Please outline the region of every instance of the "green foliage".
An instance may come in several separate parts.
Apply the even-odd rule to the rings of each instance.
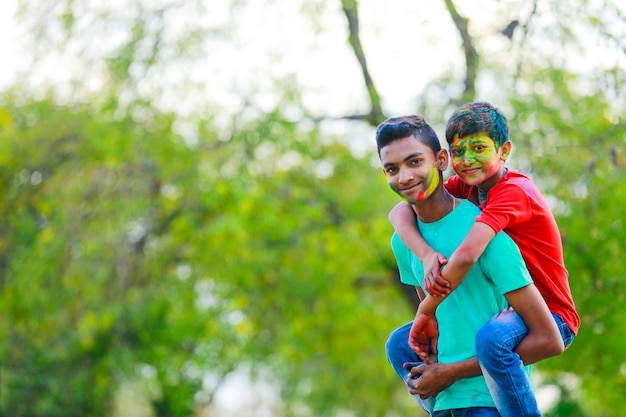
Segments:
[[[626,148],[626,120],[612,108],[609,98],[598,94],[586,95],[580,93],[579,80],[562,71],[553,70],[544,72],[544,88],[537,88],[536,93],[514,102],[515,114],[512,120],[514,142],[529,159],[545,194],[552,197],[563,239],[566,263],[570,273],[570,284],[582,321],[581,329],[572,346],[562,355],[540,364],[540,369],[555,375],[566,372],[577,388],[574,392],[586,414],[577,415],[622,415],[626,412],[625,390],[626,382],[622,357],[623,351],[622,323],[626,317],[624,294],[626,290],[626,247],[623,237],[624,230],[623,205],[626,200],[626,162],[623,153]],[[571,393],[564,396],[564,404],[572,399]]]
[[[58,47],[84,63],[69,101],[6,94],[0,98],[0,324],[0,414],[15,416],[123,416],[131,400],[148,408],[140,415],[189,416],[210,406],[225,379],[235,371],[273,385],[281,394],[274,411],[281,416],[335,415],[378,416],[415,415],[417,408],[384,360],[383,344],[389,331],[412,317],[411,307],[398,290],[389,243],[391,230],[385,215],[396,199],[386,188],[378,167],[357,156],[307,114],[296,74],[274,81],[278,104],[274,111],[257,111],[255,91],[236,90],[245,106],[233,118],[225,134],[222,109],[197,110],[203,117],[189,120],[156,109],[172,73],[177,91],[191,103],[204,93],[195,77],[198,60],[228,73],[219,60],[219,48],[236,48],[235,29],[246,1],[230,1],[222,18],[210,19],[221,11],[200,1],[99,3],[75,0],[20,0],[22,17],[34,36],[34,67]],[[553,204],[562,233],[572,289],[583,322],[580,333],[567,353],[536,365],[546,382],[557,387],[561,397],[549,416],[608,416],[626,414],[623,333],[626,252],[622,237],[625,172],[624,69],[605,61],[585,77],[578,69],[561,70],[568,56],[582,54],[591,45],[624,51],[623,8],[616,1],[553,3],[527,10],[527,3],[513,1],[500,4],[502,19],[520,19],[519,29],[506,40],[494,28],[501,22],[469,21],[480,67],[468,75],[480,85],[496,85],[481,96],[512,112],[509,116],[516,153],[524,171],[530,172]],[[418,109],[432,121],[444,119],[456,102],[462,81],[454,67],[422,91]],[[325,2],[301,2],[320,35],[330,28],[322,17],[333,12]],[[96,99],[86,99],[87,104],[66,104],[91,95],[79,87],[104,84]],[[362,141],[374,140],[370,131]]]
[[[199,144],[190,147],[174,132],[172,116],[156,112],[139,104],[122,113],[119,108],[64,107],[48,100],[17,103],[6,96],[2,121],[2,234],[1,238],[2,300],[0,304],[3,346],[2,409],[16,416],[109,416],[116,407],[117,390],[127,382],[146,380],[158,388],[146,391],[156,416],[188,416],[201,405],[193,402],[194,395],[203,392],[202,378],[208,374],[222,378],[247,363],[253,377],[268,367],[283,394],[285,415],[298,415],[295,410],[305,404],[313,415],[327,415],[340,408],[381,417],[391,409],[385,400],[399,385],[386,364],[382,347],[390,329],[410,317],[408,305],[397,290],[389,246],[390,227],[384,214],[395,198],[384,189],[380,172],[365,159],[354,158],[346,147],[334,141],[324,144],[317,126],[306,130],[274,113],[250,122],[237,122],[230,138],[221,141],[204,122],[199,128]],[[131,116],[149,113],[149,124]]]
[[[383,214],[394,197],[376,198],[381,189],[380,174],[366,159],[355,159],[345,147],[337,143],[322,144],[317,129],[299,132],[297,124],[286,122],[276,113],[237,130],[222,147],[230,147],[228,157],[220,158],[224,170],[210,197],[218,200],[219,209],[206,227],[194,235],[197,247],[202,249],[205,263],[219,267],[212,273],[217,298],[224,301],[224,319],[236,312],[241,315],[234,324],[240,341],[240,360],[254,367],[270,364],[284,395],[286,415],[295,415],[289,407],[305,402],[313,415],[328,415],[337,407],[383,415],[387,408],[382,401],[397,384],[393,378],[380,378],[387,370],[382,347],[390,326],[390,317],[407,317],[408,309],[390,310],[399,296],[395,288],[388,242],[390,229]],[[379,382],[363,384],[363,380]]]
[[[133,368],[144,361],[150,363],[161,345],[168,351],[173,343],[179,349],[170,353],[173,363],[189,348],[203,327],[195,316],[179,317],[181,301],[194,297],[193,288],[174,274],[179,248],[166,241],[174,212],[161,192],[161,182],[184,176],[195,155],[171,135],[171,117],[157,114],[151,127],[143,127],[128,117],[116,118],[110,113],[98,113],[86,108],[63,108],[47,100],[20,105],[7,103],[3,128],[2,177],[3,189],[2,238],[2,339],[10,342],[3,353],[6,376],[3,380],[3,407],[14,415],[101,415],[112,408],[112,395],[120,376],[132,376]],[[51,392],[49,396],[37,395],[28,381],[32,378]],[[185,330],[183,334],[171,333],[170,322]],[[193,409],[188,398],[187,410]]]

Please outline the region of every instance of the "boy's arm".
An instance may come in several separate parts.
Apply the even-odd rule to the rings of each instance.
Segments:
[[[415,288],[419,299],[420,301],[420,303],[425,299],[426,295],[421,287],[417,286]]]
[[[441,272],[442,277],[449,282],[448,292],[452,291],[460,285],[467,273],[476,262],[495,235],[494,229],[483,223],[475,222],[461,244],[454,252]],[[428,364],[428,344],[423,341],[426,339],[430,340],[430,349],[436,352],[436,346],[438,339],[438,327],[435,315],[436,309],[443,300],[446,294],[441,297],[434,297],[428,294],[420,303],[410,332],[409,343],[410,347]]]
[[[564,349],[563,341],[552,315],[544,300],[535,285],[531,283],[524,287],[506,293],[505,297],[511,306],[520,316],[528,328],[528,334],[517,347],[516,351],[520,356],[525,364],[531,364],[547,358],[561,354]],[[418,329],[415,323],[428,323],[433,320],[437,308],[444,298],[427,296],[419,305],[416,316],[425,315],[419,321],[415,321],[410,334],[418,334],[427,330],[425,325]],[[468,235],[466,241],[476,226],[483,226],[476,229],[486,228],[494,232],[490,227],[481,223],[476,223]],[[451,283],[451,290],[455,289],[462,282],[454,279]],[[453,262],[454,253],[450,259],[449,264]],[[457,253],[465,243],[465,242],[457,249]],[[445,277],[446,266],[443,271]]]
[[[533,213],[526,186],[514,185],[500,187],[496,193],[491,193],[489,197],[489,203],[484,209],[480,217],[484,220],[475,222],[463,241],[449,257],[448,262],[443,268],[441,272],[443,279],[449,281],[452,288],[456,288],[464,278],[466,274],[477,261],[498,231],[505,229],[514,223],[518,225],[525,222],[531,222]],[[489,224],[498,226],[490,226]]]
[[[453,291],[463,280],[468,272],[482,254],[489,243],[496,234],[494,230],[485,223],[475,222],[462,242],[453,253],[448,260],[441,271],[442,278],[447,281],[449,285],[447,293]],[[428,308],[422,311],[426,314],[434,314],[434,310],[432,307],[436,308],[437,303]]]
[[[438,326],[436,318],[419,314],[419,305],[410,332],[408,342],[410,348],[426,363],[430,363],[430,351],[436,357],[437,353],[438,333]],[[420,300],[420,305],[429,297],[424,292],[422,288],[416,286],[417,293]]]
[[[435,397],[442,391],[460,379],[482,375],[478,361],[476,357],[473,357],[460,362],[441,364],[437,363],[431,364],[421,364],[411,368],[409,376],[407,380],[407,386],[411,395],[419,395],[423,399],[430,397]]]
[[[436,309],[443,301],[445,296],[441,297],[435,297],[427,294],[420,302],[409,335],[409,347],[426,363],[430,363],[429,356],[430,351],[437,354],[437,347],[439,335],[438,324],[435,314]],[[456,288],[455,285],[452,290]]]
[[[459,286],[467,273],[476,262],[495,235],[494,231],[490,226],[476,221],[462,242],[453,253],[441,272],[442,277],[449,282],[449,293]],[[426,330],[427,324],[435,320],[434,316],[437,308],[444,299],[444,297],[435,297],[428,295],[419,305],[415,320],[411,332],[411,340],[420,333]],[[417,355],[423,356],[421,353],[416,350]],[[422,316],[419,321],[418,319],[421,314]]]
[[[523,320],[528,330],[528,334],[522,340],[515,350],[520,356],[524,364],[531,364],[547,358],[561,354],[564,350],[563,340],[554,319],[543,298],[534,284],[530,284],[524,287],[505,294],[505,296],[511,306]]]
[[[532,364],[544,359],[561,354],[564,350],[563,341],[555,322],[544,300],[533,283],[519,289],[509,292],[505,296],[515,311],[522,318],[528,329],[528,334],[522,340],[515,350],[525,365]],[[420,395],[423,399],[430,396],[435,396],[455,382],[460,379],[480,375],[481,371],[476,356],[460,362],[448,364],[423,364],[412,368],[407,384],[412,395]]]
[[[444,295],[448,293],[448,283],[441,276],[441,266],[446,264],[447,260],[445,256],[433,250],[425,241],[418,230],[414,212],[410,205],[404,202],[400,202],[389,213],[389,220],[402,241],[418,258],[424,266],[424,281],[425,289],[429,294],[438,295]]]

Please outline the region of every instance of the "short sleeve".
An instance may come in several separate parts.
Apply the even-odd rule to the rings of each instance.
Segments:
[[[479,263],[481,268],[485,274],[495,285],[499,293],[504,295],[509,292],[526,286],[533,282],[527,269],[518,247],[508,235],[504,232],[499,232],[491,241],[479,259]]]
[[[397,233],[394,233],[391,240],[391,245],[399,270],[401,282],[408,285],[417,286],[421,286],[421,282],[424,274],[423,265],[411,252],[409,248],[403,243]]]

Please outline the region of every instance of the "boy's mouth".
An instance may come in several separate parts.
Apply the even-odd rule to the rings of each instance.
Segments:
[[[391,190],[393,191],[399,196],[404,199],[407,203],[411,205],[415,204],[415,202],[410,199],[409,198],[409,197],[412,193],[422,182],[417,183],[405,188],[399,189],[401,188],[396,188],[392,185],[394,184],[390,182],[388,184]],[[409,196],[406,195],[408,194]]]
[[[470,175],[477,173],[480,171],[480,168],[476,167],[477,168],[471,168],[463,169],[462,172],[463,174]]]
[[[409,187],[399,189],[399,191],[403,193],[407,192],[411,192],[409,191],[413,190],[421,184],[421,182],[408,186]]]

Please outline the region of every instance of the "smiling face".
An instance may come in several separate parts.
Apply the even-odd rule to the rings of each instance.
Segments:
[[[383,170],[388,180],[390,187],[410,204],[415,204],[425,200],[434,193],[441,181],[440,171],[447,167],[447,152],[441,149],[436,156],[430,147],[424,144],[413,136],[409,136],[392,142],[380,149],[380,158],[383,165]]]
[[[475,135],[470,135],[463,138],[455,136],[450,145],[450,150],[453,168],[456,173],[466,184],[479,187],[484,190],[489,190],[504,174],[503,165],[510,152],[511,143],[507,142],[498,148],[493,140],[487,134],[482,133]]]

